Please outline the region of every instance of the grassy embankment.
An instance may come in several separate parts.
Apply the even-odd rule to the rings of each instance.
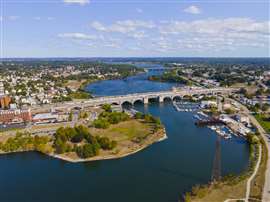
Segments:
[[[257,201],[262,199],[262,195],[265,181],[265,172],[267,168],[267,162],[268,156],[267,147],[265,144],[265,143],[261,137],[260,136],[262,147],[262,160],[257,175],[256,175],[251,187],[251,198],[256,199],[257,199]],[[265,116],[258,114],[257,115],[256,113],[255,118],[268,134],[270,131],[270,119],[265,117]]]
[[[76,162],[82,160],[98,160],[112,158],[119,158],[140,150],[164,137],[163,127],[156,130],[156,124],[146,122],[142,119],[132,119],[115,124],[111,124],[108,128],[103,129],[91,127],[84,127],[81,134],[77,134],[70,140],[65,140],[64,146],[62,141],[58,146],[54,136],[44,136],[48,138],[41,142],[34,143],[37,138],[37,137],[32,136],[28,133],[22,133],[18,136],[9,137],[0,139],[0,153],[6,153],[26,151],[39,151],[43,153],[64,159]],[[80,150],[79,152],[93,152],[91,151],[93,144],[93,138],[90,137],[93,137],[100,141],[98,147],[97,152],[88,157],[84,158],[78,156],[78,149],[79,147],[83,148],[84,144],[90,146],[84,150],[86,151]],[[102,140],[99,138],[106,138],[110,143],[115,142],[115,146],[111,148],[107,149],[102,148]],[[59,149],[61,149],[62,153],[57,153]],[[81,135],[86,132],[88,139],[85,135]],[[64,136],[60,136],[60,140]],[[88,131],[84,131],[85,128]],[[78,141],[78,139],[83,138]]]
[[[255,199],[255,201],[259,201],[262,199],[262,195],[265,181],[265,173],[267,166],[267,161],[268,157],[267,148],[261,137],[260,140],[262,147],[262,157],[260,166],[258,170],[257,174],[251,184],[250,198],[253,199]]]
[[[250,159],[248,168],[241,174],[237,176],[233,175],[229,175],[224,177],[219,181],[211,183],[207,185],[197,185],[193,187],[191,192],[187,193],[185,196],[185,202],[203,202],[207,201],[212,202],[222,202],[228,199],[240,199],[245,197],[246,189],[246,185],[248,177],[252,174],[258,158],[258,148],[259,144],[250,144]],[[253,194],[257,193],[256,189],[252,185],[251,192]],[[261,175],[257,175],[255,180],[256,182],[261,179]]]
[[[222,180],[214,184],[202,186],[196,186],[192,189],[191,193],[188,193],[187,196],[186,201],[193,201],[197,202],[210,201],[223,201],[229,198],[244,198],[246,189],[246,184],[248,176],[250,176],[251,173],[257,160],[257,155],[258,145],[250,145],[250,164],[248,169],[240,176],[230,177],[226,177]],[[263,188],[265,180],[265,172],[268,158],[266,145],[261,136],[258,137],[262,146],[262,157],[260,166],[257,174],[251,184],[250,199],[256,201],[261,201],[262,197]],[[265,130],[266,132],[270,132],[270,121],[265,116],[257,114],[255,117]]]
[[[270,118],[265,117],[265,116],[260,114],[256,114],[255,117],[260,124],[264,129],[266,132],[266,133],[270,133]]]

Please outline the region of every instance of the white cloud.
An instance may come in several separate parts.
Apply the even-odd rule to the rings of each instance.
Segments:
[[[85,5],[90,3],[90,0],[63,0],[64,3],[69,4],[74,4]]]
[[[116,21],[110,24],[106,24],[101,22],[95,21],[91,23],[91,27],[97,31],[101,36],[94,32],[94,34],[74,33],[69,33],[59,34],[58,36],[62,38],[67,38],[84,45],[90,42],[97,47],[102,48],[118,48],[122,50],[128,50],[132,51],[132,47],[136,47],[133,51],[139,48],[143,51],[169,53],[182,53],[187,50],[191,52],[199,52],[203,53],[208,52],[209,54],[224,51],[237,51],[244,48],[257,49],[259,50],[268,46],[270,42],[270,21],[261,21],[248,18],[231,18],[217,19],[211,18],[209,19],[205,19],[189,21],[183,21],[179,20],[171,21],[155,21],[128,20]]]
[[[133,33],[132,33],[128,35],[128,36],[132,37],[136,39],[142,39],[147,37],[149,36],[145,34],[145,31],[138,31]]]
[[[135,32],[138,28],[143,28],[150,29],[155,27],[155,24],[151,21],[130,20],[125,20],[123,21],[118,21],[112,24],[107,26],[97,21],[95,21],[91,24],[92,28],[96,29],[98,31],[108,32],[112,32],[127,33]]]
[[[168,22],[159,27],[162,34],[178,34],[182,33],[197,34],[204,34],[216,36],[222,36],[235,35],[235,38],[239,34],[244,34],[247,36],[249,36],[257,34],[268,35],[270,34],[269,25],[270,22],[258,22],[254,20],[247,18],[228,18],[224,19],[212,19],[198,20],[189,22],[185,21],[174,21]]]
[[[3,20],[10,21],[15,21],[21,18],[19,17],[21,16],[0,16],[0,21],[5,21]]]
[[[184,12],[192,14],[200,14],[201,13],[201,9],[198,7],[193,5],[191,6],[190,6],[185,9],[184,8]]]
[[[104,44],[104,47],[113,48],[119,48],[120,46],[118,44],[114,43],[107,43],[109,44]]]
[[[58,34],[58,37],[62,38],[66,38],[78,40],[94,40],[98,38],[96,35],[89,35],[82,33],[60,33],[62,34]]]
[[[21,17],[19,16],[8,16],[8,20],[14,21],[19,19]]]
[[[41,17],[37,17],[39,16],[35,17],[34,16],[34,20],[39,20],[37,21],[41,20]]]
[[[53,17],[47,17],[47,21],[48,19],[50,21],[56,19]]]
[[[100,22],[96,21],[95,20],[92,24],[91,22],[91,26],[95,29],[99,31],[106,31],[106,29]]]

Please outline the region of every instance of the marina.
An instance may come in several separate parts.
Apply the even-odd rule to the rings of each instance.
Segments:
[[[173,102],[173,105],[176,110],[180,112],[194,112],[199,110],[200,109],[200,105],[199,103],[195,103],[183,101],[176,101],[178,102]]]
[[[200,126],[206,126],[212,130],[215,131],[216,134],[227,140],[232,138],[232,136],[238,136],[236,132],[235,134],[224,122],[219,119],[211,117],[200,110],[201,109],[200,104],[201,103],[195,103],[183,101],[173,102],[173,105],[174,107],[177,112],[194,112],[193,118],[196,120],[195,125]]]

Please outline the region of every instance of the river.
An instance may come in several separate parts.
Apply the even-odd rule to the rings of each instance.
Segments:
[[[77,201],[110,202],[175,202],[195,184],[206,183],[210,181],[215,150],[216,133],[207,128],[199,128],[194,125],[193,113],[175,111],[170,103],[159,104],[154,102],[148,105],[136,104],[135,109],[160,117],[166,128],[168,139],[153,145],[133,155],[121,159],[73,164],[59,160],[34,152],[4,155],[0,156],[0,201],[39,201],[43,202],[52,201]],[[139,92],[166,90],[170,89],[173,84],[151,82],[146,80],[146,75],[141,75],[122,80],[104,81],[92,84],[86,88],[98,95],[112,95]],[[248,166],[249,149],[247,143],[242,139],[235,137],[229,140],[221,140],[221,154],[222,176],[230,173],[239,174]]]

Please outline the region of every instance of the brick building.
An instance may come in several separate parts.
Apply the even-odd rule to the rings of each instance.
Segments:
[[[0,110],[0,123],[5,123],[5,124],[9,123],[13,123],[30,122],[32,120],[32,116],[31,111],[30,109],[20,110],[21,109],[17,109],[13,110]]]

